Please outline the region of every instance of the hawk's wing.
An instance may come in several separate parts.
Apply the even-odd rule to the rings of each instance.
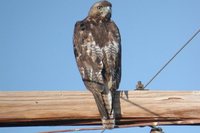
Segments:
[[[102,63],[103,58],[103,54],[101,49],[96,43],[92,34],[89,24],[83,21],[76,23],[74,33],[74,52],[79,70],[81,74],[83,81],[86,81],[95,83],[100,85],[104,85],[103,74],[102,76],[103,70],[103,61]],[[91,90],[90,88],[86,88],[90,90],[90,91],[94,91],[101,92],[103,91],[103,88],[94,88]]]
[[[103,78],[101,72],[102,74],[103,66],[102,61],[103,55],[100,49],[100,47],[96,46],[96,42],[94,40],[92,36],[91,30],[87,27],[89,27],[88,23],[84,23],[84,21],[82,21],[76,23],[74,31],[74,52],[76,59],[77,64],[83,80],[85,85],[89,91],[90,90],[92,92],[96,102],[99,111],[102,119],[104,117],[109,119],[109,115],[106,108],[105,107],[104,101],[101,93],[105,90],[105,88]]]
[[[106,60],[104,60],[105,67],[106,71],[106,75],[107,81],[106,79],[109,89],[112,91],[116,91],[114,90],[118,89],[120,81],[121,81],[121,39],[120,34],[118,28],[115,23],[111,21],[107,26],[108,30],[109,28],[108,40],[108,44],[107,42],[104,48]]]

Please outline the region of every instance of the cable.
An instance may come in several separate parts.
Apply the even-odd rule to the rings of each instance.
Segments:
[[[158,76],[169,63],[183,50],[194,38],[200,31],[200,29],[190,38],[189,39],[181,48],[180,48],[168,62],[154,75],[144,87],[145,88]]]

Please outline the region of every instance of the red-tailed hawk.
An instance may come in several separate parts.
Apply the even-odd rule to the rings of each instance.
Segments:
[[[87,17],[83,20],[76,23],[74,31],[74,52],[79,70],[81,74],[83,82],[88,90],[92,92],[98,108],[102,121],[103,127],[107,129],[114,128],[115,122],[114,101],[115,91],[118,89],[121,77],[121,41],[120,34],[118,28],[115,23],[111,19],[111,11],[112,5],[107,1],[101,1],[94,4],[91,8]]]

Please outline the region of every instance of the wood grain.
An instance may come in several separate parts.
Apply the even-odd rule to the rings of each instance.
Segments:
[[[0,94],[0,127],[13,126],[28,126],[61,125],[96,125],[101,124],[98,111],[93,97],[90,92],[66,91],[17,91],[19,92],[12,91],[8,92],[3,90]],[[200,125],[200,91],[118,91],[115,101],[116,103],[115,107],[117,119],[117,125],[130,125],[135,126],[158,125]]]

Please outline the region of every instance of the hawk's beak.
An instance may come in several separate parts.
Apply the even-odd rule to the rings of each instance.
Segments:
[[[112,11],[111,7],[109,6],[105,7],[104,6],[104,11],[108,13],[111,13]]]

